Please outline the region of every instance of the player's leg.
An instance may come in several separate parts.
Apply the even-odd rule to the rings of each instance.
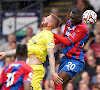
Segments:
[[[66,88],[67,83],[71,80],[71,76],[66,72],[64,71],[60,71],[58,75],[63,79],[63,86],[62,84],[64,90],[65,86]]]
[[[31,84],[31,88],[34,90],[42,90],[40,83],[43,79],[45,74],[45,71],[43,65],[30,65],[33,69],[34,70],[33,77]]]
[[[66,62],[64,62],[62,63],[61,63],[59,67],[58,72],[60,74],[58,74],[64,81],[62,82],[64,82],[62,86],[63,86],[63,90],[71,78],[73,78],[73,76],[74,76],[82,70],[84,66],[84,63],[77,60],[70,60],[72,59],[68,60],[68,59],[65,61],[65,59],[64,57],[64,60],[61,60]]]
[[[64,62],[66,61],[66,57],[64,55],[61,59],[60,64],[58,70],[58,74],[63,80],[63,85],[62,85],[64,89],[65,87],[71,78],[70,74],[66,72],[66,68],[68,68],[66,66],[68,62]],[[68,61],[68,60],[67,59],[67,61]]]
[[[77,60],[69,59],[65,56],[64,55],[61,59],[61,60],[58,70],[58,74],[64,81],[63,80],[63,85],[62,85],[64,89],[65,87],[71,78],[73,78],[74,74],[75,75],[83,69],[84,65],[84,63]]]

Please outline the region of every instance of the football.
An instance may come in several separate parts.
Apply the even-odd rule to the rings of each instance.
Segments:
[[[86,10],[83,14],[83,22],[87,24],[94,24],[97,20],[97,14],[92,10]]]

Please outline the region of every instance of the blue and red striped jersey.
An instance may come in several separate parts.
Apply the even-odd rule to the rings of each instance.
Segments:
[[[2,88],[2,90],[24,90],[23,82],[24,83],[25,82],[29,82],[30,84],[32,79],[33,73],[33,69],[27,64],[23,61],[18,61],[14,62],[10,64],[6,67],[4,68],[1,74],[0,79],[0,84],[3,85]]]
[[[65,55],[69,58],[78,59],[83,59],[84,58],[83,49],[83,45],[86,40],[88,36],[88,34],[87,25],[85,23],[81,22],[80,24],[73,26],[71,25],[71,21],[70,20],[68,21],[67,22],[65,26],[64,35],[64,37],[68,38],[68,40],[69,40],[71,44],[69,45],[65,45],[64,43],[62,53],[67,54]]]
[[[88,32],[86,24],[82,22],[80,24],[73,26],[72,25],[70,19],[68,22],[67,20],[67,24],[66,22],[64,33],[60,36],[54,33],[54,38],[57,38],[54,40],[55,44],[63,43],[63,48],[62,53],[64,53],[67,57],[67,58],[71,59],[70,58],[74,59],[83,60],[84,56],[83,51],[83,47],[84,43],[86,40],[88,36]]]

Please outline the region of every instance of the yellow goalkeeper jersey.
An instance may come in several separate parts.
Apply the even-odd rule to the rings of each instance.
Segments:
[[[52,32],[47,30],[44,30],[42,31],[38,34],[34,36],[29,40],[28,45],[28,56],[30,56],[30,54],[35,54],[36,58],[37,56],[41,62],[44,63],[45,59],[46,61],[47,52],[47,48],[54,48],[54,44],[55,46],[54,41],[54,36]]]

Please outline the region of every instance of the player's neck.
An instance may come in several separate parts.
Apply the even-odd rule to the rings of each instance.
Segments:
[[[53,29],[50,27],[43,27],[43,30],[46,30],[51,31]]]
[[[24,61],[25,63],[26,59],[27,58],[22,57],[17,57],[17,61]]]

